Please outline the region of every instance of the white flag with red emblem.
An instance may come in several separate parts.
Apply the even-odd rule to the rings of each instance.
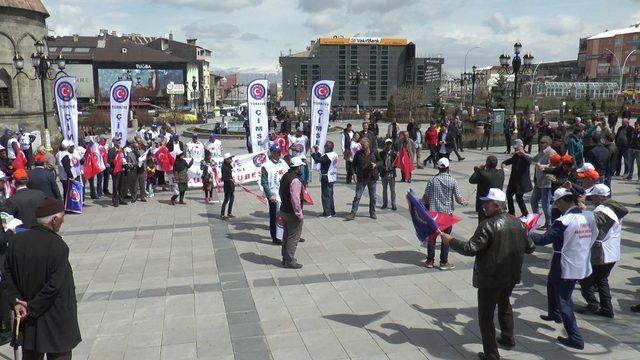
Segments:
[[[259,152],[268,149],[269,145],[268,132],[269,128],[268,123],[268,113],[267,109],[268,95],[267,97],[268,80],[264,79],[262,80],[255,80],[249,83],[247,90],[247,96],[248,116],[252,148],[252,152]]]
[[[311,95],[311,140],[312,146],[319,146],[320,152],[324,153],[324,146],[326,142],[328,129],[331,106],[331,98],[335,81],[327,80],[317,81],[312,88]]]
[[[75,91],[76,85],[76,77],[65,76],[58,79],[54,85],[54,93],[57,113],[60,123],[61,130],[63,138],[72,141],[77,148],[78,144],[78,116],[77,99]]]

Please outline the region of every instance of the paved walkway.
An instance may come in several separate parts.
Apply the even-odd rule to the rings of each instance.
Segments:
[[[425,254],[415,238],[404,197],[409,185],[420,193],[434,169],[419,170],[411,184],[398,184],[398,211],[379,210],[377,222],[368,218],[366,195],[356,220],[348,223],[341,218],[349,210],[354,188],[341,183],[336,189],[337,218],[320,219],[321,205],[305,206],[304,242],[298,248],[297,258],[304,266],[300,271],[280,268],[280,248],[272,245],[268,237],[268,209],[240,189],[236,190],[235,219],[225,222],[218,220],[219,204],[205,206],[200,190],[187,192],[187,205],[171,207],[168,193],[161,193],[148,202],[112,208],[108,199],[91,201],[84,214],[66,216],[63,236],[70,246],[79,303],[79,316],[83,342],[74,350],[74,359],[401,359],[473,359],[481,348],[476,312],[476,291],[471,285],[473,259],[452,253],[450,257],[457,269],[448,272],[424,269]],[[634,236],[640,232],[640,222],[637,183],[616,181],[613,195],[632,210],[624,224],[622,257],[611,278],[616,320],[577,315],[587,345],[584,351],[573,351],[556,344],[555,337],[564,333],[561,325],[542,322],[537,316],[546,312],[545,284],[550,250],[545,247],[526,259],[522,283],[516,287],[513,297],[517,347],[500,353],[507,359],[640,359],[640,318],[627,309],[638,301],[640,244]],[[466,161],[452,163],[452,172],[460,183],[463,193],[471,196],[473,188],[467,181],[473,166],[482,162],[487,152],[465,151]],[[472,204],[455,212],[465,220],[454,228],[454,234],[469,238],[477,223]],[[225,150],[241,153],[242,140],[225,141]],[[309,192],[319,202],[319,186],[316,173]],[[12,358],[10,347],[0,347],[0,357]],[[578,291],[573,300],[583,305]],[[488,152],[498,154],[503,148],[495,148]]]

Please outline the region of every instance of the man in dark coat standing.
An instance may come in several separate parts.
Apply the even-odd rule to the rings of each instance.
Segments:
[[[48,359],[64,360],[71,359],[71,351],[81,340],[77,317],[77,303],[72,269],[69,260],[69,248],[58,233],[64,220],[64,206],[60,200],[46,198],[41,202],[36,211],[38,225],[28,231],[19,233],[11,238],[3,269],[2,284],[6,289],[8,297],[17,317],[21,318],[21,327],[22,359],[27,360],[42,359],[45,353]]]
[[[487,195],[481,198],[483,210],[486,214],[487,220],[479,224],[474,234],[469,241],[463,241],[448,234],[442,233],[443,243],[450,246],[454,250],[465,256],[475,256],[475,262],[473,274],[473,286],[477,288],[478,310],[479,323],[484,352],[478,354],[478,359],[500,359],[497,343],[509,348],[515,345],[513,312],[509,299],[514,288],[521,280],[521,270],[525,253],[531,254],[536,248],[528,238],[526,229],[520,221],[511,215],[503,212],[503,206],[506,199],[506,194],[499,189],[490,189]],[[498,313],[501,335],[496,339],[495,333],[494,316],[496,305],[498,309]]]
[[[469,179],[469,184],[477,184],[476,199],[476,211],[478,214],[478,223],[482,222],[487,217],[483,210],[480,198],[486,196],[491,188],[496,188],[502,190],[504,185],[504,169],[497,169],[497,165],[498,161],[496,157],[491,155],[486,158],[486,163],[482,165],[474,167],[474,172]]]
[[[25,229],[29,229],[37,224],[35,215],[37,206],[45,197],[44,193],[39,190],[28,189],[27,186],[29,179],[27,173],[24,169],[18,169],[13,173],[13,177],[16,187],[16,193],[5,202],[5,211],[9,214],[22,221],[23,225],[21,227]]]
[[[28,172],[28,179],[27,188],[42,191],[46,197],[49,197],[62,200],[62,198],[58,187],[56,183],[56,178],[53,172],[46,169],[45,166],[45,157],[42,155],[35,155],[35,168],[29,171]]]
[[[514,148],[515,152],[512,157],[502,162],[502,166],[508,165],[512,166],[506,193],[508,209],[509,214],[515,215],[515,210],[513,202],[513,196],[515,195],[516,201],[520,209],[522,216],[525,217],[529,214],[524,199],[524,194],[533,190],[530,173],[531,158],[525,155],[523,140],[518,139],[514,141]]]

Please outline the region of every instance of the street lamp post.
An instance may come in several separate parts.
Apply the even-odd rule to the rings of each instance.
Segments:
[[[481,47],[477,46],[475,46],[470,48],[466,51],[466,53],[464,59],[464,74],[467,74],[466,70],[467,58],[470,52],[475,49],[479,49]],[[461,109],[464,108],[465,99],[466,95],[466,84],[464,88],[465,89],[461,89],[461,93],[465,94],[462,96],[461,105]]]
[[[621,66],[620,61],[616,54],[611,50],[607,48],[605,48],[605,50],[612,54],[618,64],[619,73],[620,77],[619,84],[619,90],[620,92],[624,89],[622,88],[623,84],[624,68],[626,67],[626,63],[630,56],[637,51],[639,49],[635,49],[628,53],[624,61]]]
[[[530,71],[531,65],[534,58],[530,53],[523,55],[522,62],[519,55],[522,49],[522,45],[519,41],[514,44],[514,57],[511,64],[512,72],[514,75],[513,98],[513,115],[515,116],[516,112],[517,92],[518,79],[518,75],[522,72],[522,76],[526,72]],[[509,64],[510,56],[506,54],[499,55],[500,64],[504,73],[509,73]]]
[[[359,66],[357,66],[354,72],[349,73],[349,78],[350,84],[356,86],[356,114],[360,114],[359,101],[359,90],[360,84],[366,84],[368,81],[368,74],[362,72]]]
[[[298,75],[294,75],[293,79],[291,79],[287,80],[287,87],[291,89],[292,88],[293,88],[294,96],[294,114],[297,115],[297,106],[298,94],[297,92],[300,85]]]
[[[45,52],[45,45],[42,40],[35,41],[36,52],[31,55],[31,61],[34,68],[34,78],[30,77],[27,73],[23,71],[24,67],[24,60],[17,51],[12,61],[17,71],[14,79],[18,77],[21,73],[30,80],[39,80],[40,84],[44,127],[45,134],[44,134],[46,150],[51,150],[50,136],[49,132],[48,123],[46,102],[45,93],[45,79],[52,80],[56,79],[60,73],[67,75],[64,71],[66,65],[66,61],[60,54],[56,60],[55,59],[58,70],[55,74],[50,75],[50,70],[53,68],[52,63]]]

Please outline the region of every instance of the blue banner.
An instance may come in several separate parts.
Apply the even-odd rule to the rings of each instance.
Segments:
[[[416,235],[421,243],[428,241],[434,241],[438,234],[439,227],[431,216],[429,216],[427,209],[415,192],[410,188],[407,193],[407,198],[409,210],[416,233]]]
[[[83,195],[84,195],[82,183],[74,180],[69,180],[67,183],[67,195],[65,201],[65,211],[69,212],[78,213],[82,213],[83,205]]]

